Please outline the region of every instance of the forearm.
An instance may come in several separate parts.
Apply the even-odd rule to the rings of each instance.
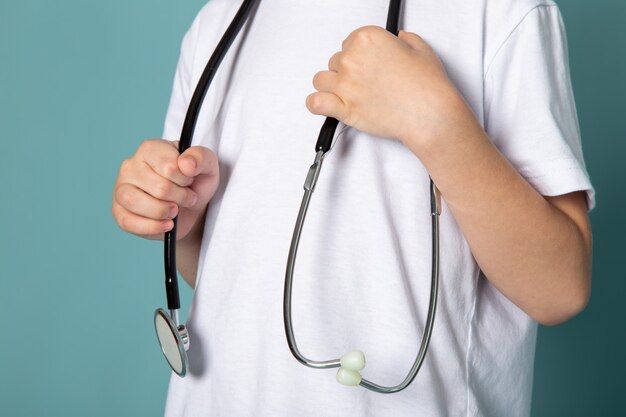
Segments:
[[[177,241],[177,268],[179,273],[191,288],[195,288],[199,256],[204,228],[204,222],[205,216],[203,213],[199,218],[195,225],[193,226],[188,235],[184,238]]]
[[[454,128],[445,130],[445,136],[432,138],[428,141],[409,137],[403,141],[421,160],[441,192],[449,209],[462,230],[481,269],[492,284],[508,298],[533,318],[545,324],[554,324],[564,321],[585,307],[590,290],[591,240],[571,218],[539,194],[515,169],[491,142],[476,120],[463,100],[453,100],[451,110],[459,123],[451,123]]]
[[[312,82],[317,91],[307,97],[306,104],[310,112],[334,117],[346,124],[367,133],[385,138],[399,138],[423,163],[442,193],[450,210],[461,228],[479,265],[489,280],[505,295],[528,314],[542,323],[551,324],[563,321],[582,309],[589,295],[591,239],[585,202],[578,193],[557,198],[543,197],[527,183],[493,145],[456,88],[451,83],[435,51],[418,35],[401,31],[397,38],[380,27],[366,26],[354,31],[343,41],[341,51],[334,54],[329,61],[328,70],[316,73]]]

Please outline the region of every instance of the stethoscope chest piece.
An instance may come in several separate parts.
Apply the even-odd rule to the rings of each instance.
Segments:
[[[154,323],[157,336],[162,351],[172,370],[181,377],[185,376],[188,366],[188,362],[187,351],[189,347],[189,339],[187,330],[184,325],[177,325],[163,308],[159,308],[155,311],[154,318]]]
[[[157,336],[162,351],[172,370],[182,378],[186,375],[188,367],[188,360],[187,351],[189,347],[189,336],[186,327],[179,323],[178,314],[180,307],[176,261],[177,217],[174,217],[174,227],[164,234],[164,252],[165,284],[169,314],[162,307],[156,310],[154,316],[154,323]],[[180,137],[179,146],[180,155],[191,146],[195,127],[205,95],[218,67],[224,56],[250,14],[258,0],[244,0],[237,13],[221,39],[206,66],[195,89],[187,110]]]

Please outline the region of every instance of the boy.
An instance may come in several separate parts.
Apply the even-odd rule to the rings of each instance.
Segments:
[[[178,269],[195,291],[188,324],[190,336],[190,376],[171,379],[166,416],[347,416],[529,416],[536,325],[561,323],[583,309],[590,293],[591,235],[587,212],[593,205],[593,191],[584,167],[568,68],[565,37],[558,7],[548,0],[405,1],[399,38],[374,25],[384,23],[387,3],[370,1],[262,2],[232,47],[207,94],[191,148],[179,156],[175,144],[192,91],[209,56],[239,4],[224,0],[211,0],[200,13],[184,40],[162,140],[145,141],[120,170],[114,193],[113,213],[123,230],[156,240],[172,226],[171,218],[178,215]],[[430,286],[430,224],[428,176],[438,185],[445,202],[441,219],[441,284],[438,311],[428,356],[414,383],[401,393],[386,396],[336,385],[332,372],[304,368],[292,358],[283,336],[282,299],[284,268],[304,176],[323,117],[332,115],[342,122],[316,188],[300,246],[293,298],[294,327],[301,350],[312,359],[332,358],[354,349],[364,350],[369,362],[362,375],[384,385],[398,384],[412,364],[423,329]]]

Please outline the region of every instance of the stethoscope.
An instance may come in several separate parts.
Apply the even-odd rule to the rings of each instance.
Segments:
[[[337,381],[345,385],[354,386],[359,385],[370,390],[381,393],[394,393],[403,390],[414,380],[425,358],[432,332],[437,303],[439,267],[439,216],[441,212],[441,197],[434,183],[430,180],[430,201],[432,225],[432,250],[431,289],[428,312],[424,331],[417,356],[408,374],[400,384],[388,387],[379,385],[363,378],[359,372],[365,367],[365,355],[360,351],[349,352],[337,359],[319,361],[308,359],[299,350],[294,336],[291,312],[293,275],[297,251],[310,200],[320,173],[324,156],[330,149],[338,123],[337,119],[327,117],[322,127],[315,148],[315,159],[308,171],[304,185],[304,194],[299,211],[289,251],[285,279],[283,303],[283,319],[288,345],[294,357],[302,364],[315,369],[339,368],[336,377]],[[189,334],[184,324],[180,324],[178,313],[180,305],[176,264],[176,236],[177,218],[174,218],[174,227],[164,235],[165,284],[169,314],[161,307],[155,311],[154,322],[157,335],[162,351],[172,370],[182,378],[187,374],[188,365]],[[244,0],[210,58],[199,80],[189,105],[183,125],[178,149],[181,154],[190,147],[196,123],[203,100],[218,67],[258,0]],[[397,35],[401,0],[390,0],[386,29]]]

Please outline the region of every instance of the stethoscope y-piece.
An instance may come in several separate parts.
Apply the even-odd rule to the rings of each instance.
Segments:
[[[370,390],[381,393],[393,393],[403,390],[414,380],[424,360],[432,333],[437,304],[439,273],[439,216],[441,212],[441,197],[431,179],[430,186],[432,241],[431,288],[427,317],[424,331],[417,356],[408,374],[400,384],[393,386],[382,386],[363,378],[360,373],[366,365],[365,355],[360,351],[349,352],[337,359],[319,361],[308,359],[299,351],[294,334],[291,314],[293,278],[297,251],[311,197],[320,174],[324,156],[330,150],[338,122],[335,118],[328,117],[322,126],[315,148],[315,159],[307,173],[304,186],[304,193],[293,234],[286,269],[283,299],[283,315],[286,337],[291,352],[297,360],[308,367],[320,369],[339,368],[335,379],[345,385],[359,385]],[[169,315],[162,309],[155,311],[155,327],[162,350],[169,364],[178,375],[185,376],[187,369],[187,351],[189,344],[189,338],[185,326],[178,323],[178,311],[180,305],[177,282],[175,249],[176,233],[176,219],[174,219],[174,228],[165,235],[165,257],[166,287]],[[257,0],[249,0],[244,2],[217,47],[205,69],[195,90],[186,115],[180,140],[179,151],[183,152],[190,146],[193,133],[202,102],[211,81],[228,48],[245,22]],[[397,35],[401,0],[390,0],[386,29]]]

